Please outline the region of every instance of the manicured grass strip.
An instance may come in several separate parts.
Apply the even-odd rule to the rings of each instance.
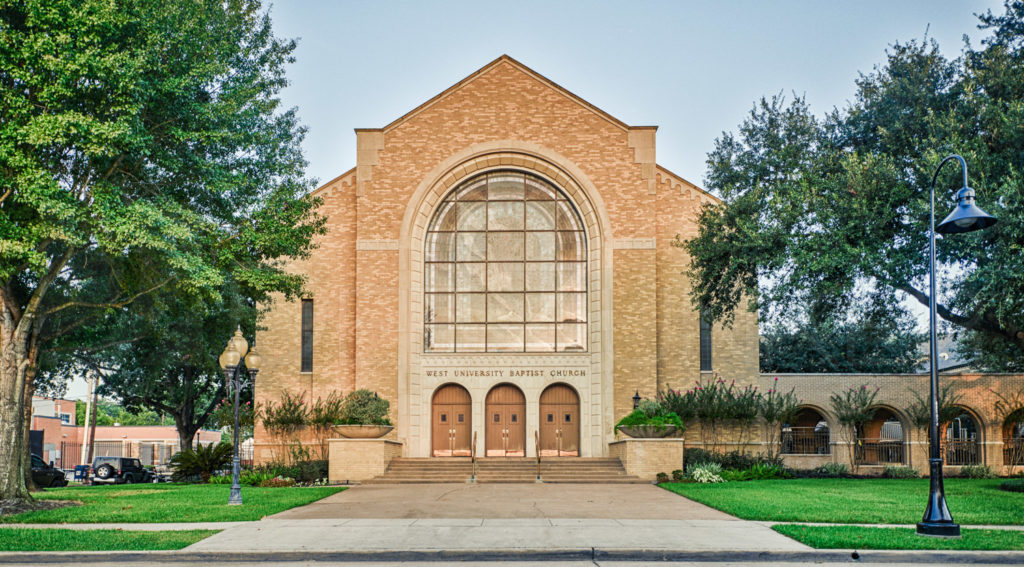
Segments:
[[[963,529],[961,539],[953,539],[918,536],[913,528],[882,528],[855,526],[811,526],[788,524],[772,526],[778,532],[817,549],[886,550],[1024,550],[1024,532],[1009,530]]]
[[[43,499],[77,500],[84,505],[50,510],[31,512],[0,518],[2,523],[147,523],[241,521],[258,520],[265,516],[310,503],[344,490],[340,487],[242,488],[244,504],[240,506],[227,506],[230,487],[226,485],[139,484],[75,487],[52,489],[33,496]]]
[[[788,522],[915,524],[921,519],[926,505],[929,488],[927,479],[791,479],[705,484],[665,483],[661,487],[743,519]],[[997,490],[1003,479],[945,479],[945,488],[948,505],[954,519],[961,524],[1024,525],[1024,494]]]
[[[79,530],[52,528],[0,528],[0,551],[110,551],[133,550],[178,550],[217,533],[220,530],[150,531],[95,530]]]

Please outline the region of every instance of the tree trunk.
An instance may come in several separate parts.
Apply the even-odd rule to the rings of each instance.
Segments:
[[[40,490],[32,478],[31,459],[31,443],[29,443],[32,420],[32,399],[34,392],[34,376],[28,376],[23,402],[23,420],[24,424],[23,435],[24,442],[21,457],[23,461],[23,466],[26,488],[31,492],[35,492]]]
[[[16,320],[16,315],[5,301],[0,307],[0,501],[30,501],[31,497],[26,486],[24,464],[22,456],[26,440],[24,436],[24,397],[26,372],[28,368],[27,334],[20,331]]]

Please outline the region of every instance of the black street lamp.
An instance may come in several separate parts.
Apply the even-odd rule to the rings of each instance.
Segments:
[[[638,390],[637,390],[635,394],[632,398],[633,402],[633,410],[637,409],[638,405],[641,400]]]
[[[931,184],[930,215],[929,313],[930,317],[930,451],[930,487],[929,500],[922,521],[917,524],[917,533],[921,535],[953,537],[960,537],[960,526],[953,521],[945,500],[942,473],[942,461],[939,444],[938,372],[936,364],[937,357],[935,265],[936,261],[935,244],[935,233],[951,234],[969,232],[986,228],[995,224],[998,220],[983,211],[975,205],[975,191],[968,186],[968,173],[966,161],[961,156],[953,154],[943,159],[936,170]],[[956,193],[957,206],[939,225],[935,227],[935,187],[938,174],[944,164],[954,159],[960,162],[964,186]]]
[[[244,359],[245,366],[254,382],[261,363],[261,356],[255,351],[255,347],[250,351],[248,347],[248,343],[243,336],[239,327],[219,358],[219,362],[224,372],[229,395],[233,393],[234,415],[232,481],[228,505],[243,505],[240,482],[239,435],[239,401],[240,391],[244,383],[240,362]]]

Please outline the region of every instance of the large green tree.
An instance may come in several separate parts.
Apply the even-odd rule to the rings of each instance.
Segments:
[[[846,318],[830,317],[824,320],[817,320],[806,317],[762,326],[760,341],[760,368],[762,372],[797,373],[912,373],[920,364],[920,345],[925,335],[914,330],[915,323],[910,317],[892,318],[886,310],[861,309]]]
[[[769,321],[794,309],[805,309],[821,321],[866,304],[883,305],[894,320],[905,316],[905,295],[927,305],[929,185],[939,160],[953,152],[965,156],[980,205],[1001,221],[987,230],[938,240],[939,280],[938,314],[960,338],[983,354],[975,361],[992,370],[1024,370],[1024,176],[1024,0],[1011,0],[1002,15],[982,14],[981,27],[993,33],[977,48],[966,44],[962,56],[952,61],[942,56],[935,42],[912,42],[892,46],[885,64],[858,79],[856,99],[847,107],[817,118],[800,96],[788,102],[781,95],[760,101],[735,134],[724,133],[709,156],[708,186],[722,196],[724,203],[703,208],[698,235],[684,244],[692,256],[689,272],[695,283],[693,301],[704,306],[707,317],[728,322],[745,297]],[[939,178],[936,196],[938,223],[952,207],[951,197],[960,179],[955,164],[948,164]]]
[[[295,294],[301,289],[302,279],[282,272],[277,259],[306,254],[311,237],[322,229],[303,171],[305,165],[299,146],[303,132],[293,111],[281,109],[277,94],[286,84],[284,69],[295,45],[274,36],[269,18],[256,0],[0,0],[0,345],[0,500],[28,501],[24,435],[25,409],[42,351],[59,346],[69,353],[68,335],[77,333],[84,341],[73,348],[79,355],[105,349],[101,323],[137,306],[139,301],[156,293],[221,301],[219,290],[230,281],[251,290]],[[115,342],[126,344],[141,338],[119,335]]]

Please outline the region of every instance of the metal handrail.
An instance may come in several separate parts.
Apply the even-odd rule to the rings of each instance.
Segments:
[[[478,465],[476,457],[477,433],[475,430],[472,437],[471,454],[472,471],[471,482],[475,482],[477,475],[478,469]]]
[[[539,440],[539,431],[535,429],[535,449],[537,464],[537,469],[536,480],[539,482],[541,479],[541,454]]]

